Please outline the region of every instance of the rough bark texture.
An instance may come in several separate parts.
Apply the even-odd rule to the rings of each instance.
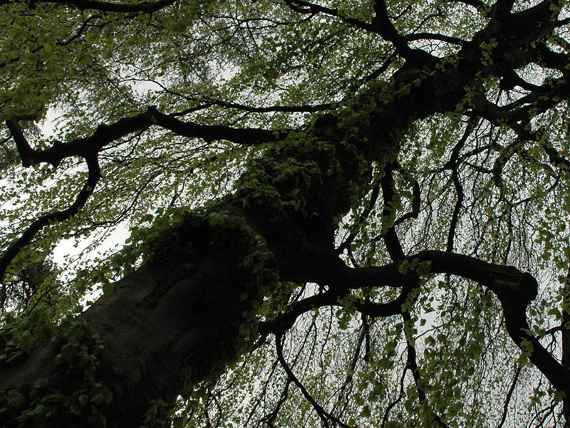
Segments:
[[[104,418],[108,427],[141,426],[146,411],[156,400],[171,401],[185,388],[216,374],[250,346],[255,335],[254,309],[264,291],[279,284],[277,280],[299,280],[329,277],[343,267],[333,250],[333,234],[336,220],[349,209],[352,200],[368,179],[367,165],[352,146],[344,142],[328,142],[304,136],[278,144],[253,163],[241,179],[238,193],[199,213],[187,214],[181,222],[163,234],[152,246],[151,255],[141,268],[118,282],[113,293],[102,298],[81,317],[81,339],[94,336],[96,344],[86,351],[98,361],[87,379],[75,360],[60,366],[58,356],[67,342],[63,336],[17,364],[0,368],[0,389],[7,391],[9,411],[3,414],[10,422],[7,426],[33,426],[44,424],[61,427],[99,426]],[[97,384],[102,384],[104,400],[93,400]],[[55,403],[45,402],[44,398],[53,392]]]

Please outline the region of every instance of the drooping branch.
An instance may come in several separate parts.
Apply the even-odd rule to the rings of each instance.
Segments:
[[[12,242],[0,257],[0,283],[4,277],[6,270],[22,249],[32,242],[32,241],[42,229],[56,222],[62,222],[68,220],[79,212],[86,204],[93,192],[101,176],[98,160],[96,156],[90,156],[86,158],[86,162],[88,169],[88,175],[85,183],[72,204],[64,210],[59,210],[44,214],[33,221],[23,232],[18,239]]]
[[[330,421],[334,422],[335,426],[339,426],[345,428],[350,428],[350,426],[346,424],[325,410],[311,395],[295,375],[285,360],[283,353],[283,344],[284,336],[281,334],[277,334],[275,343],[277,355],[282,368],[284,369],[288,377],[300,390],[305,398],[311,405],[318,415],[324,427],[330,427]]]
[[[354,240],[358,234],[361,226],[366,221],[374,207],[377,201],[378,197],[380,193],[380,181],[378,180],[372,184],[372,189],[368,203],[362,212],[351,227],[351,230],[348,236],[339,246],[336,251],[340,254],[351,246]]]
[[[11,119],[6,122],[8,128],[12,134],[22,161],[23,166],[27,167],[41,163],[47,163],[57,167],[62,160],[72,157],[79,157],[86,158],[92,156],[97,156],[98,152],[106,145],[132,133],[148,129],[152,124],[150,116],[147,112],[131,117],[123,118],[112,124],[108,125],[103,124],[99,125],[91,136],[83,138],[79,138],[67,143],[57,143],[49,148],[41,150],[37,150],[32,148],[24,136],[16,121]]]
[[[384,174],[381,181],[382,187],[384,205],[382,215],[382,234],[386,247],[391,258],[395,262],[402,260],[405,256],[403,249],[395,229],[395,214],[399,197],[395,184],[393,174],[394,164],[387,164],[384,169]]]
[[[300,302],[274,324],[275,329],[285,329],[302,313],[322,305],[343,304],[338,301],[352,289],[389,285],[402,288],[407,281],[400,262],[377,268],[349,269],[329,254],[334,220],[346,213],[351,201],[369,181],[353,178],[358,171],[347,158],[352,153],[367,154],[353,162],[379,160],[390,164],[399,151],[398,140],[409,124],[416,120],[456,108],[465,98],[466,88],[473,80],[503,75],[502,67],[516,68],[533,60],[532,42],[543,39],[549,24],[543,21],[537,31],[528,31],[527,20],[529,14],[510,15],[508,25],[498,21],[482,29],[458,54],[443,61],[432,59],[421,64],[411,59],[382,89],[367,94],[372,106],[356,111],[356,119],[347,126],[335,116],[318,132],[314,129],[302,135],[302,140],[268,147],[266,159],[258,159],[249,175],[238,183],[238,192],[224,201],[222,208],[232,212],[233,218],[220,220],[221,209],[194,228],[178,230],[175,248],[163,248],[162,258],[125,279],[114,295],[107,296],[85,314],[109,346],[105,351],[103,368],[119,366],[123,373],[108,373],[106,378],[118,399],[107,413],[115,426],[137,426],[150,399],[176,397],[182,384],[180,373],[191,367],[190,383],[199,381],[219,363],[224,364],[232,359],[219,356],[230,347],[232,356],[242,352],[233,348],[240,340],[239,327],[244,324],[241,292],[250,290],[250,284],[264,285],[270,282],[258,276],[259,270],[242,272],[245,262],[255,249],[253,245],[236,246],[243,230],[227,228],[228,224],[246,222],[247,235],[280,262],[277,270],[284,280],[322,280],[329,285],[329,292]],[[449,273],[476,281],[494,292],[503,304],[509,333],[518,345],[529,352],[531,360],[551,379],[557,388],[568,391],[568,372],[556,368],[556,362],[527,331],[525,308],[536,295],[537,281],[518,270],[451,253],[425,252],[401,259],[411,265],[429,261],[431,273]],[[151,109],[138,117],[140,124],[131,128],[138,132],[155,125],[190,138],[222,138],[242,144],[264,141],[274,141],[284,137],[269,131],[259,134],[185,122]],[[86,156],[88,152],[77,147],[36,151],[20,139],[19,150],[31,162],[50,162],[56,165],[66,156]],[[356,302],[356,309],[373,317],[400,314],[407,297],[404,290],[398,299],[388,303]],[[45,374],[55,354],[44,354],[33,361],[36,372]],[[14,371],[0,378],[3,387],[19,386],[22,372]],[[103,139],[91,142],[95,153],[101,143],[112,141],[110,130],[100,126],[96,132]],[[480,45],[493,39],[497,39],[497,47],[490,56]],[[112,126],[118,139],[130,133]],[[297,168],[294,174],[279,174],[292,164]],[[33,371],[26,370],[31,385],[38,378]],[[488,64],[499,61],[501,68]],[[517,53],[513,57],[506,54],[511,50]],[[333,168],[343,162],[339,171]],[[391,251],[399,259],[398,251]]]
[[[201,138],[207,141],[222,139],[245,145],[251,145],[283,139],[289,131],[272,131],[250,128],[234,128],[223,126],[203,125],[184,121],[160,112],[155,107],[149,107],[146,112],[131,117],[123,118],[109,125],[103,124],[99,125],[91,136],[76,139],[68,143],[57,143],[49,148],[40,150],[32,148],[16,120],[7,120],[6,124],[14,140],[23,166],[27,167],[47,162],[56,168],[62,160],[72,157],[82,157],[88,166],[88,175],[86,183],[78,194],[73,204],[66,209],[45,214],[37,218],[26,228],[18,239],[11,243],[0,259],[0,281],[9,265],[23,248],[30,243],[43,228],[51,224],[68,220],[83,208],[92,194],[101,176],[98,158],[99,152],[107,145],[135,132],[142,132],[154,125],[171,131],[178,135],[193,138]]]
[[[152,126],[158,126],[171,131],[178,135],[193,138],[201,138],[206,141],[225,140],[239,144],[252,145],[283,139],[289,131],[274,131],[252,128],[235,128],[219,125],[205,125],[178,119],[171,114],[165,114],[151,106],[145,112],[129,117],[123,118],[111,124],[100,124],[91,136],[77,139],[67,143],[57,143],[48,149],[40,150],[34,150],[26,140],[16,121],[9,119],[6,123],[11,132],[24,166],[31,166],[42,162],[51,164],[56,167],[63,159],[76,156],[85,158],[98,153],[103,147],[132,133],[144,131]]]
[[[421,375],[417,361],[417,355],[414,338],[410,331],[411,327],[410,325],[413,321],[411,317],[410,312],[406,310],[401,312],[405,324],[404,328],[406,340],[406,349],[407,355],[406,368],[411,371],[420,404],[424,407],[424,411],[429,412],[430,423],[434,426],[445,428],[447,426],[441,417],[434,412],[429,403],[425,389],[426,385]]]
[[[515,373],[508,391],[507,392],[503,407],[501,418],[496,428],[502,428],[507,416],[508,410],[513,394],[518,382],[520,374],[524,366],[517,362]]]
[[[443,273],[460,276],[478,283],[490,289],[498,298],[503,308],[507,330],[511,338],[524,352],[528,353],[529,358],[550,381],[554,387],[566,393],[570,393],[570,371],[561,365],[540,343],[538,339],[531,334],[526,318],[526,307],[537,295],[537,282],[530,274],[521,272],[515,268],[486,262],[469,256],[439,251],[424,251],[408,257],[403,260],[417,263],[429,262],[431,274]],[[400,262],[379,267],[346,269],[346,289],[385,285],[392,283],[406,284],[411,279],[399,271]],[[331,292],[307,298],[293,305],[288,312],[274,321],[265,323],[263,327],[270,331],[282,329],[292,325],[297,317],[303,313],[319,307],[339,304],[339,294]],[[401,296],[394,301],[383,304],[358,302],[353,303],[356,309],[371,316],[387,316],[401,314],[402,306],[406,301],[406,295],[404,291]]]
[[[389,420],[390,414],[396,405],[401,401],[404,396],[404,390],[406,373],[410,369],[406,366],[405,366],[400,377],[399,384],[399,391],[398,395],[395,400],[392,401],[386,408],[382,419],[381,428],[384,428]]]
[[[460,166],[458,160],[462,150],[467,140],[475,128],[475,127],[479,120],[471,118],[465,130],[463,135],[453,149],[449,160],[446,164],[446,168],[450,168],[456,195],[456,201],[453,212],[448,231],[446,250],[448,252],[453,252],[456,229],[459,218],[460,211],[463,206],[464,192],[462,184],[459,175],[459,168]]]
[[[562,318],[560,322],[561,332],[561,341],[562,353],[561,364],[566,370],[570,371],[570,266],[569,266],[561,288],[562,288],[562,304],[561,306]],[[568,394],[564,397],[563,404],[563,412],[568,426],[570,423],[570,397]]]
[[[414,218],[415,220],[419,215],[421,204],[421,193],[420,186],[417,180],[409,173],[403,169],[399,168],[399,170],[402,174],[405,179],[412,185],[412,203],[411,210],[395,220],[394,227],[398,226],[406,221],[406,220]]]

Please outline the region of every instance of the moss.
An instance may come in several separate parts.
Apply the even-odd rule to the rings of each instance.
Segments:
[[[69,320],[61,328],[60,333],[50,344],[54,367],[50,372],[49,378],[40,378],[32,385],[26,385],[17,390],[12,389],[0,395],[0,420],[9,421],[6,427],[15,427],[19,428],[49,426],[72,427],[76,426],[95,427],[102,427],[106,425],[104,410],[113,401],[113,392],[100,381],[99,358],[103,349],[102,343],[87,325],[75,320]]]
[[[360,194],[363,187],[368,181],[369,172],[368,165],[355,146],[346,141],[325,141],[302,134],[296,134],[267,148],[263,155],[249,164],[247,172],[238,181],[238,197],[242,201],[242,205],[259,224],[267,226],[277,225],[288,226],[293,230],[292,224],[299,225],[304,232],[312,230],[316,222],[332,228],[341,215],[345,214]]]
[[[144,416],[144,424],[139,428],[171,428],[171,417],[175,410],[175,404],[161,400],[154,400],[149,407]]]

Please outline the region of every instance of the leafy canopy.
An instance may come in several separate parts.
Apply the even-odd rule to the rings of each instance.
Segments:
[[[394,287],[370,287],[353,290],[338,302],[323,304],[299,315],[289,331],[269,336],[224,375],[179,403],[178,423],[235,426],[318,426],[319,420],[354,426],[417,426],[421,423],[454,426],[551,426],[562,423],[564,395],[532,355],[538,343],[563,366],[568,362],[570,166],[569,72],[570,21],[567,1],[406,0],[158,1],[41,0],[37,1],[0,1],[0,142],[0,223],[1,323],[27,344],[26,325],[56,325],[64,318],[79,313],[95,291],[112,292],[112,283],[139,265],[147,243],[175,220],[180,210],[199,207],[236,190],[236,181],[248,163],[293,129],[302,132],[316,128],[326,113],[346,118],[367,103],[367,94],[379,89],[386,105],[409,92],[415,101],[400,107],[416,119],[391,138],[399,140],[397,161],[387,165],[375,159],[368,188],[336,228],[335,245],[344,262],[355,268],[381,266],[396,262],[398,246],[406,256],[429,250],[459,254],[531,274],[538,281],[538,295],[527,308],[528,329],[515,339],[503,312],[518,291],[499,299],[495,290],[477,276],[433,269],[434,260],[413,259],[399,265],[400,273],[418,272],[418,282],[393,317],[366,311],[361,302],[376,304],[397,299],[401,291]],[[258,316],[266,322],[288,312],[298,301],[326,292],[326,284],[291,283],[269,296]],[[445,86],[461,85],[459,101],[445,105]],[[427,92],[423,82],[449,68],[448,81],[436,80]],[[425,107],[427,98],[440,95],[441,107]],[[128,228],[126,247],[109,246],[109,239],[121,242]],[[499,278],[503,273],[485,264],[489,277]],[[282,174],[296,174],[300,165]]]

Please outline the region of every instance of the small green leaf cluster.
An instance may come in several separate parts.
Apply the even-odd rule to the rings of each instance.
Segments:
[[[328,142],[302,135],[291,135],[286,139],[267,148],[261,157],[252,161],[247,171],[238,182],[238,196],[243,202],[244,208],[254,212],[255,217],[264,217],[264,222],[271,224],[281,223],[285,224],[295,219],[295,223],[300,224],[317,221],[324,225],[333,223],[352,206],[355,199],[361,192],[360,188],[368,178],[368,169],[360,154],[347,142]],[[326,191],[330,188],[339,189],[334,195]]]
[[[22,428],[43,426],[53,420],[64,426],[104,427],[106,424],[103,409],[113,402],[113,392],[101,382],[101,376],[98,370],[100,357],[104,347],[101,341],[86,324],[71,319],[61,326],[60,334],[47,345],[42,352],[53,356],[54,369],[48,378],[39,378],[33,385],[25,386],[18,390],[14,389],[7,391],[0,400],[0,419],[11,421],[7,426]]]

